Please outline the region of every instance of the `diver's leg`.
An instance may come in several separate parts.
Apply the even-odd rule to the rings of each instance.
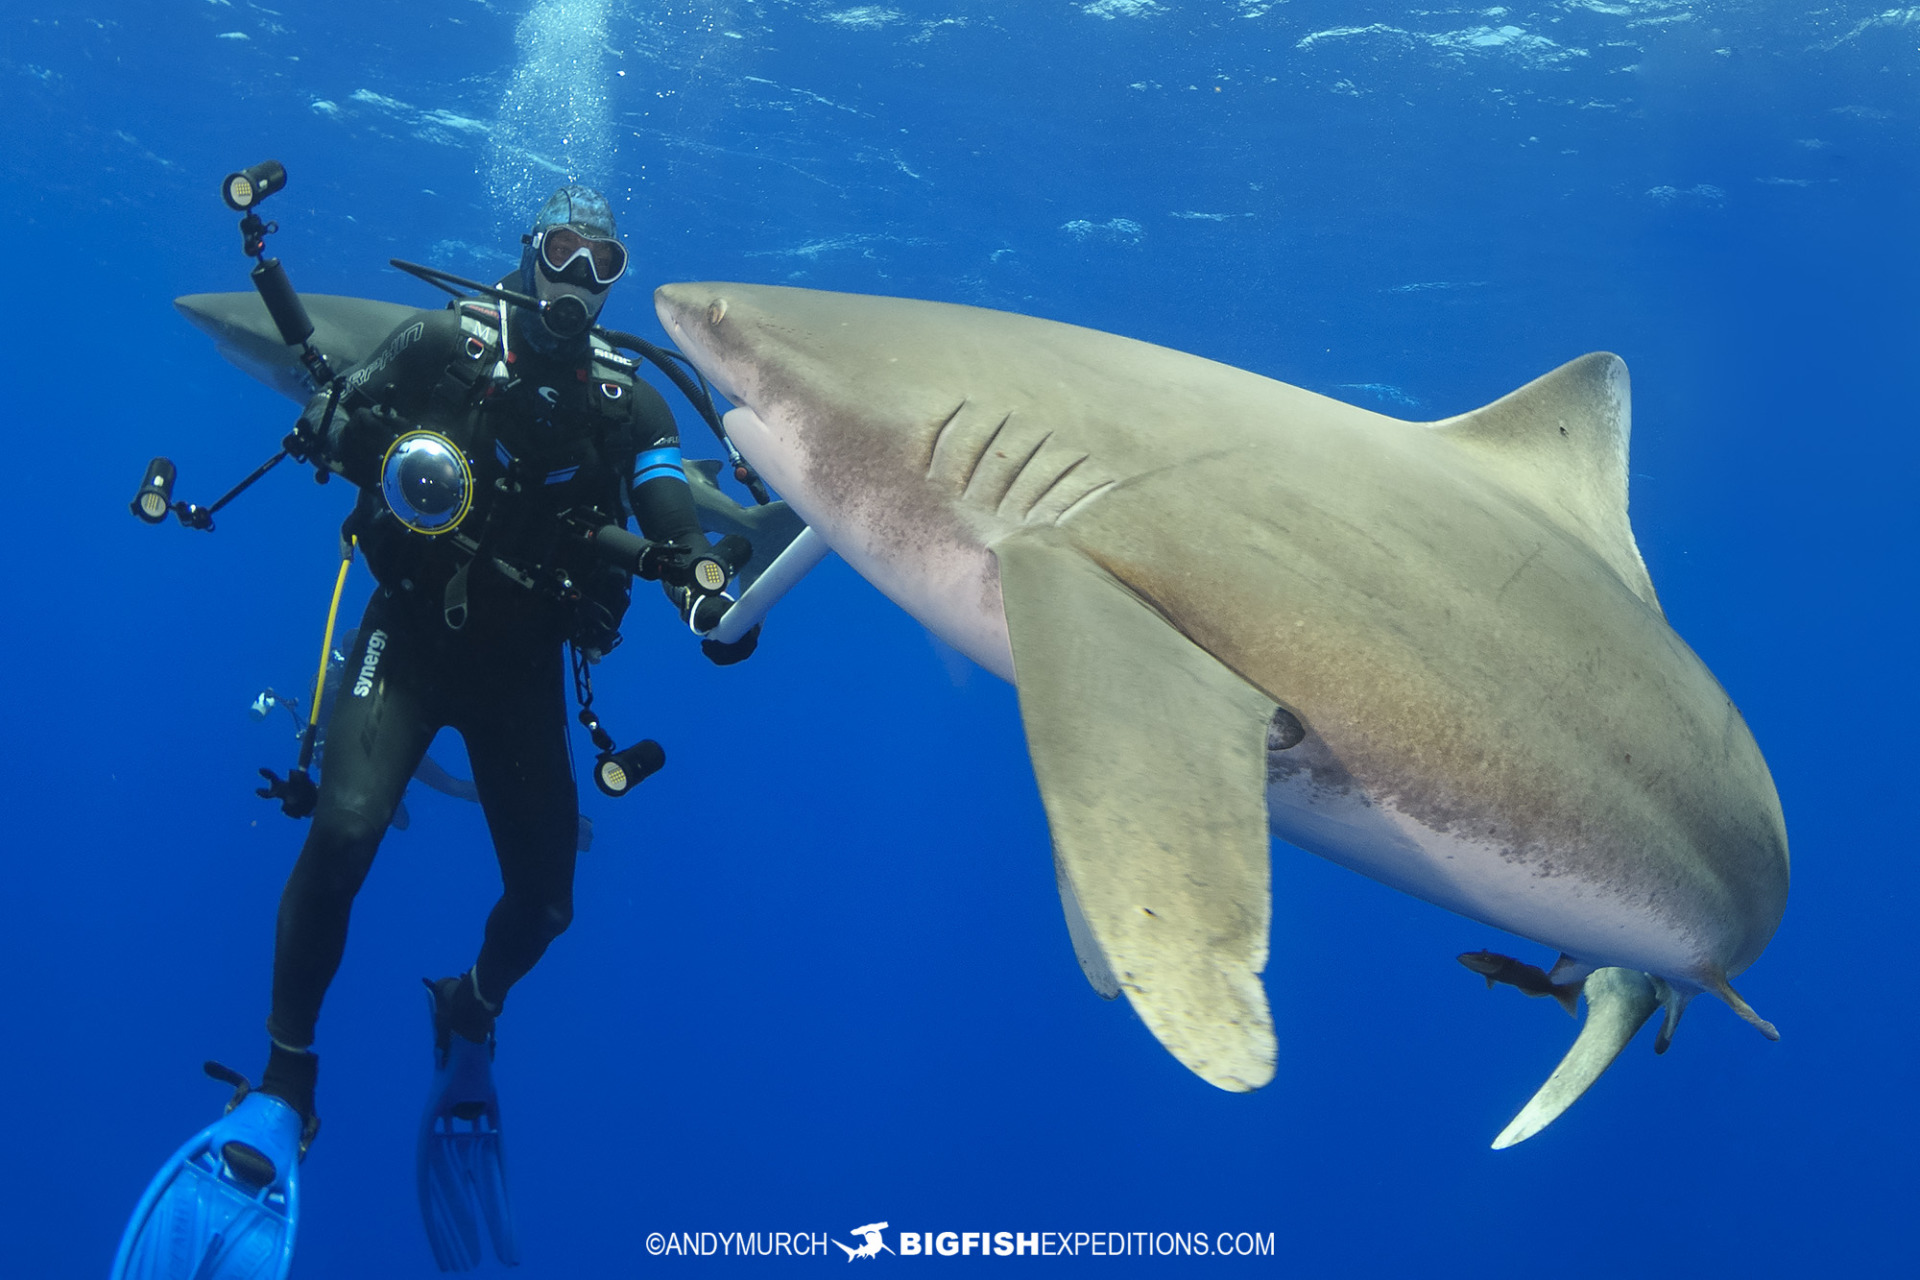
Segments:
[[[432,982],[436,1069],[416,1150],[423,1219],[441,1267],[465,1267],[477,1262],[481,1222],[500,1262],[511,1266],[519,1259],[500,1148],[500,1110],[492,1073],[494,1021],[509,988],[535,964],[549,944],[569,924],[578,808],[569,755],[561,648],[555,640],[526,634],[521,619],[506,618],[492,632],[478,631],[463,648],[459,687],[447,689],[447,721],[462,733],[502,872],[503,892],[488,918],[479,959],[464,973]]]
[[[503,893],[487,920],[484,942],[470,985],[481,1002],[496,1011],[509,989],[535,965],[550,943],[570,925],[578,829],[578,803],[568,738],[563,650],[552,642],[507,647],[493,663],[484,693],[451,719],[466,739],[477,790],[487,818],[502,873]]]
[[[351,908],[402,793],[436,731],[425,690],[436,659],[427,649],[426,628],[408,619],[377,594],[366,611],[327,729],[323,772],[311,828],[283,893],[278,914],[269,1033],[275,1043],[262,1086],[310,1114],[313,1068],[311,1046],[321,1003],[344,953]]]

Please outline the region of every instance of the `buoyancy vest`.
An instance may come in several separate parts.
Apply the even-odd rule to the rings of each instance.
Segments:
[[[353,519],[371,570],[387,589],[410,594],[437,608],[447,626],[460,630],[476,610],[499,611],[546,627],[563,639],[581,629],[584,610],[594,625],[617,628],[631,589],[627,575],[593,559],[576,529],[579,521],[627,523],[627,486],[640,445],[633,421],[635,367],[596,338],[586,361],[552,361],[509,350],[503,304],[463,301],[452,304],[458,325],[434,327],[452,336],[443,368],[418,425],[444,435],[465,452],[474,480],[473,508],[456,532],[431,536],[412,531],[393,518],[375,489],[364,489]]]

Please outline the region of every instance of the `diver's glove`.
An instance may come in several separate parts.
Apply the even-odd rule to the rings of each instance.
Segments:
[[[396,438],[410,427],[408,422],[385,406],[360,407],[348,412],[343,404],[331,413],[324,428],[315,428],[304,414],[299,427],[307,428],[302,445],[319,464],[363,487],[378,483],[382,458]]]
[[[682,618],[695,633],[704,636],[718,626],[734,602],[732,598],[724,594],[714,595],[704,595],[684,590],[668,592],[680,610]]]
[[[733,643],[726,644],[710,639],[701,640],[701,650],[710,661],[719,666],[728,666],[744,661],[754,653],[761,633],[761,624],[757,624]]]
[[[309,401],[289,433],[282,441],[283,448],[296,462],[311,463],[322,468],[327,464],[326,434],[337,405],[338,383],[331,387],[315,394]]]
[[[282,447],[289,456],[299,463],[309,463],[324,469],[326,462],[325,449],[320,437],[312,429],[305,416],[295,422],[294,428],[282,439]]]
[[[350,411],[346,402],[354,393],[343,391],[342,384],[337,381],[310,398],[292,430],[281,442],[288,454],[298,462],[310,463],[330,473],[346,471],[346,451],[350,444],[363,441],[370,434],[365,425],[356,429],[356,421],[381,418],[386,410],[362,408]],[[383,421],[371,434],[377,437],[388,424]]]
[[[629,604],[630,576],[606,566],[596,566],[585,576],[571,610],[570,642],[589,663],[597,663],[621,644],[620,625]]]
[[[718,666],[732,665],[748,658],[756,648],[761,628],[759,623],[734,642],[724,643],[705,636],[718,626],[735,603],[731,597],[723,594],[704,595],[685,589],[668,587],[664,590],[692,631],[701,636],[702,653]]]
[[[624,638],[616,628],[588,624],[577,627],[572,642],[582,658],[591,664],[597,664],[621,644]]]
[[[292,769],[286,779],[279,778],[272,769],[262,767],[258,773],[269,781],[267,786],[256,788],[256,794],[264,799],[279,800],[284,815],[297,819],[311,815],[317,803],[317,787],[306,770],[298,768]]]

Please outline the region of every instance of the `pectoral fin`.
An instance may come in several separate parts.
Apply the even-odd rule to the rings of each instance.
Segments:
[[[1265,803],[1265,738],[1275,703],[1197,646],[1055,530],[1023,532],[995,546],[1025,731],[1051,830],[1063,901],[1083,970],[1104,995],[1121,988],[1153,1033],[1185,1066],[1224,1090],[1251,1091],[1272,1079],[1276,1043],[1260,974],[1268,957],[1270,844]]]

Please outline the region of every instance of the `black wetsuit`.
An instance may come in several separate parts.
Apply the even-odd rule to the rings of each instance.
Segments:
[[[327,758],[311,829],[282,896],[278,921],[269,1034],[291,1050],[310,1046],[323,997],[344,953],[350,909],[406,785],[439,728],[451,726],[463,735],[501,871],[504,891],[488,919],[475,973],[481,999],[496,1007],[571,921],[578,809],[568,736],[564,652],[568,639],[601,652],[615,644],[630,581],[625,572],[592,561],[560,517],[585,510],[618,522],[630,508],[646,538],[706,547],[684,476],[671,412],[650,386],[592,355],[585,344],[545,358],[519,342],[518,314],[503,346],[495,309],[466,303],[404,324],[344,380],[354,390],[336,406],[327,436],[330,465],[362,487],[350,524],[380,585],[366,609],[327,731]],[[377,465],[396,432],[418,427],[445,433],[472,459],[476,498],[461,529],[469,541],[412,532],[391,516],[379,494]],[[307,408],[312,427],[326,415],[324,395]],[[570,598],[554,586],[561,572],[579,588]]]

